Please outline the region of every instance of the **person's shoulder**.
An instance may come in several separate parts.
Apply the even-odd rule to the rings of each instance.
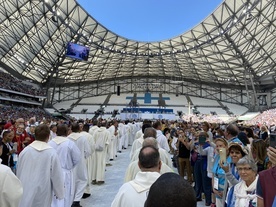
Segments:
[[[8,166],[1,164],[0,165],[0,173],[1,175],[5,175],[11,172],[11,170]]]
[[[274,174],[272,175],[276,174],[276,167],[272,167],[272,168],[265,170],[261,170],[263,171],[259,172],[259,177],[263,177],[268,178],[268,175]]]

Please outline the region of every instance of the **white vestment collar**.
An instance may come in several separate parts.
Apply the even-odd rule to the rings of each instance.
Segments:
[[[71,133],[68,137],[72,138],[74,140],[78,140],[82,135],[83,134],[77,133]]]
[[[139,193],[143,192],[144,191],[149,189],[150,187],[156,180],[160,175],[160,173],[156,172],[141,172],[141,171],[137,173],[134,180],[130,181],[131,186]]]
[[[45,150],[53,148],[50,146],[45,142],[40,141],[36,140],[34,141],[28,146],[32,147],[38,151],[42,151]]]
[[[68,140],[66,137],[58,136],[52,139],[52,141],[53,141],[58,145]]]

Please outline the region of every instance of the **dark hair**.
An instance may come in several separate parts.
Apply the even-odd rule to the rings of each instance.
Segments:
[[[6,137],[10,132],[11,134],[11,130],[3,130],[3,133],[2,138]]]
[[[100,126],[102,127],[106,127],[107,125],[107,123],[104,119],[102,122],[101,120]]]
[[[240,144],[236,143],[230,143],[229,147],[228,148],[228,155],[230,155],[230,151],[232,150],[236,150],[240,152],[242,154],[242,158],[243,157],[247,155],[243,150],[243,148]]]
[[[175,173],[169,172],[170,173],[165,173],[160,176],[152,185],[150,188],[148,196],[146,201],[144,205],[144,207],[178,207],[182,206],[189,207],[195,207],[197,206],[197,202],[195,192],[191,185],[179,175]]]
[[[230,124],[229,124],[226,129],[227,133],[231,134],[233,136],[237,136],[238,134],[238,129],[236,125]]]
[[[57,133],[56,131],[57,136],[67,136],[68,130],[68,126],[64,124],[59,124],[57,127]]]
[[[243,143],[243,145],[247,146],[245,145],[250,144],[250,142],[248,138],[247,137],[246,133],[242,131],[240,132],[239,132],[238,136],[239,140]]]
[[[98,120],[97,119],[93,119],[92,122],[93,126],[97,126],[96,125],[98,126]]]
[[[166,134],[166,132],[170,133],[170,129],[169,128],[165,128],[164,130],[164,134]]]
[[[73,132],[79,132],[80,128],[79,124],[77,123],[73,123],[71,126],[72,133]]]
[[[211,129],[210,128],[210,124],[206,121],[205,121],[201,124],[204,125],[207,127],[207,130]]]
[[[159,164],[160,159],[160,155],[158,150],[152,146],[146,146],[141,148],[139,155],[139,162],[141,167],[144,168],[150,168],[157,167]]]
[[[153,123],[153,128],[157,129],[159,126],[162,126],[162,123],[159,121],[155,121],[157,122]]]
[[[244,129],[247,133],[247,137],[254,138],[254,133],[252,129],[248,127]]]
[[[83,131],[88,132],[89,132],[89,128],[90,128],[89,124],[84,124],[83,127]]]
[[[144,124],[143,123],[142,130],[143,134],[145,130],[147,128],[153,127],[152,126],[152,125],[148,123]]]
[[[50,134],[50,130],[48,126],[45,124],[40,124],[42,125],[38,125],[35,129],[35,139],[39,141],[45,141],[49,138]]]
[[[56,124],[52,124],[50,127],[50,130],[57,126]]]

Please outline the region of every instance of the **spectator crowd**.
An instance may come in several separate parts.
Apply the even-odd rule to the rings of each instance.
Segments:
[[[188,190],[185,194],[179,194],[177,200],[181,201],[185,195],[189,195],[191,206],[196,206],[197,201],[205,201],[205,205],[221,207],[228,206],[272,206],[276,204],[276,189],[270,185],[275,178],[276,150],[272,140],[274,133],[274,129],[263,124],[255,123],[251,125],[235,124],[222,124],[205,122],[153,120],[145,120],[141,122],[98,119],[99,120],[74,120],[69,122],[65,120],[57,120],[47,116],[39,109],[30,109],[6,107],[1,107],[1,118],[6,121],[2,125],[0,156],[2,161],[1,168],[4,164],[11,170],[8,174],[12,177],[10,185],[16,186],[10,191],[15,198],[10,200],[0,199],[0,206],[81,206],[80,201],[90,196],[94,185],[105,185],[105,169],[114,162],[118,162],[117,158],[123,150],[130,148],[130,161],[125,176],[125,182],[119,190],[112,203],[111,207],[122,206],[143,206],[153,202],[156,195],[158,200],[168,198],[163,202],[169,202],[170,192],[175,192],[170,182],[179,183],[178,179],[184,180],[179,189]],[[165,192],[158,192],[158,185],[168,186],[171,190],[166,192],[168,196],[157,197]],[[6,192],[7,186],[1,185],[0,192]],[[146,197],[148,191],[155,196]],[[174,206],[179,206],[180,202],[176,202]],[[44,194],[37,190],[42,188]],[[166,179],[173,179],[168,183]],[[8,204],[11,200],[15,204]]]

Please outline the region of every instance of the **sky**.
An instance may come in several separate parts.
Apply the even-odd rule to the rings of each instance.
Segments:
[[[158,41],[170,39],[184,33],[201,22],[215,10],[224,0],[147,0],[76,0],[90,15],[102,25],[111,31],[127,39],[139,41]]]

